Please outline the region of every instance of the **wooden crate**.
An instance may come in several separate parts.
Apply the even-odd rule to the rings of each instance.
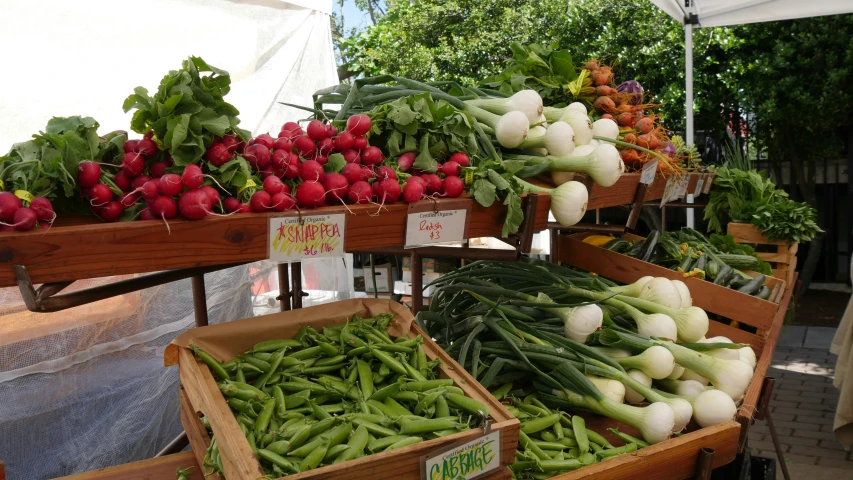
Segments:
[[[754,225],[743,223],[736,223],[732,222],[728,224],[727,233],[733,236],[735,241],[741,243],[750,244],[758,246],[767,246],[774,251],[770,252],[757,252],[757,255],[765,261],[770,262],[773,269],[774,277],[786,280],[788,283],[792,283],[793,276],[796,269],[797,261],[798,243],[789,244],[783,241],[771,241],[757,229]]]
[[[610,187],[604,187],[594,182],[586,175],[576,175],[576,180],[585,184],[588,188],[589,196],[587,209],[590,210],[632,204],[634,200],[639,184],[641,173],[626,173],[621,176],[617,183]],[[657,174],[654,182],[648,188],[643,200],[647,202],[662,199],[667,180],[663,175]],[[687,192],[693,193],[700,178],[706,174],[698,173],[690,173]],[[712,181],[713,175],[709,177],[706,181]]]
[[[296,217],[297,211],[211,216],[199,221],[175,219],[169,221],[170,232],[160,220],[104,223],[90,216],[61,215],[51,229],[39,229],[28,232],[0,232],[0,287],[16,286],[13,265],[25,265],[34,284],[216,265],[264,260],[268,258],[268,231],[270,217]],[[302,211],[306,215],[341,213],[346,214],[344,249],[349,252],[390,247],[402,247],[405,242],[406,219],[412,204],[397,203],[383,206],[381,210],[375,205],[358,205],[326,207]],[[486,209],[470,198],[438,199],[435,206],[440,209],[469,209],[467,237],[501,237],[507,209],[499,202]],[[550,205],[550,195],[534,194],[539,197],[534,218],[524,220],[533,223],[534,232],[546,230]]]
[[[706,310],[754,327],[761,331],[769,330],[779,309],[779,299],[786,286],[785,281],[772,277],[767,277],[766,284],[777,293],[771,295],[771,300],[763,300],[707,281],[694,278],[686,278],[678,272],[582,242],[590,233],[574,234],[558,238],[558,261],[590,271],[610,279],[627,284],[647,275],[684,281],[690,291],[695,305]],[[763,341],[763,337],[725,325],[727,332],[721,334],[736,342],[750,343]],[[641,241],[642,237],[626,234],[624,238]]]
[[[390,311],[407,324],[409,333],[424,336],[423,347],[428,359],[441,359],[440,378],[453,378],[456,386],[463,389],[468,396],[488,405],[493,419],[492,429],[501,431],[501,456],[503,465],[508,466],[514,462],[520,423],[513,416],[460,366],[413,323],[411,313],[399,304],[388,300],[356,299],[200,328],[192,329],[178,338],[178,342],[188,334],[196,339],[198,344],[215,356],[217,351],[215,336],[237,329],[248,333],[233,339],[238,350],[245,350],[258,341],[284,337],[275,332],[307,325],[317,328],[339,324],[357,313],[370,316]],[[208,367],[194,356],[189,349],[172,343],[166,350],[166,365],[179,363],[179,374],[183,388],[182,413],[181,418],[196,456],[200,464],[210,442],[198,419],[201,415],[206,416],[217,439],[226,479],[255,479],[263,475],[261,468],[219,389]],[[421,457],[450,444],[473,439],[482,434],[481,428],[424,442],[389,452],[384,452],[298,474],[285,477],[289,480],[316,478],[346,480],[374,480],[378,478],[421,479]],[[508,470],[502,469],[489,478],[509,478]]]

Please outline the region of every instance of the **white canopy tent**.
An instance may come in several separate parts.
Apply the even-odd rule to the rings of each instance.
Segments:
[[[723,26],[812,17],[841,14],[853,12],[853,0],[821,0],[815,1],[793,0],[649,0],[670,16],[684,25],[685,35],[686,105],[686,142],[692,145],[694,141],[693,102],[693,47],[692,38],[693,28]]]

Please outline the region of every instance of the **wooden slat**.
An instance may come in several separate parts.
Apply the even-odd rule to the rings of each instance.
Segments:
[[[695,305],[709,311],[761,329],[769,328],[778,308],[777,304],[741,293],[700,279],[685,277],[678,272],[582,242],[587,233],[573,235],[561,236],[558,240],[559,261],[590,271],[619,282],[630,283],[646,275],[668,278],[672,280],[682,280],[690,291]]]
[[[639,185],[640,173],[624,173],[612,187],[604,187],[589,180],[586,175],[576,175],[575,180],[587,184],[589,192],[588,209],[589,210],[632,204]],[[658,200],[662,198],[667,179],[662,175],[657,174],[654,182],[647,190],[644,201]],[[692,173],[688,186],[688,192],[693,192],[701,174]]]
[[[297,216],[296,212],[212,216],[199,221],[170,220],[171,235],[160,221],[139,221],[116,223],[80,223],[68,220],[69,225],[57,224],[48,230],[0,233],[0,287],[15,286],[12,265],[25,265],[34,283],[55,282],[107,276],[262,260],[268,257],[267,238],[269,217],[278,216]],[[379,209],[374,205],[350,205],[351,214],[343,207],[326,207],[305,211],[305,214],[347,213],[345,249],[351,251],[404,246],[408,205],[400,203],[385,206],[379,215],[375,215]],[[500,237],[507,209],[499,201],[487,209],[471,199],[437,200],[438,209],[446,202],[470,204],[469,237]],[[549,195],[540,195],[533,230],[537,232],[547,228],[550,199]]]
[[[198,415],[194,410],[187,396],[183,386],[180,386],[180,419],[191,445],[202,445],[209,446],[211,440]],[[198,465],[203,465],[207,448],[192,450]],[[209,480],[219,480],[220,476],[212,472],[205,477]]]
[[[584,479],[607,480],[663,480],[684,479],[692,477],[695,473],[698,455],[700,448],[711,448],[715,450],[712,466],[715,468],[731,462],[737,454],[737,443],[740,426],[737,422],[727,422],[677,437],[639,450],[631,454],[621,455],[600,463],[585,467],[553,478],[553,480],[577,480]]]
[[[785,264],[789,264],[796,256],[789,253],[783,253],[761,252],[756,252],[756,255],[763,260],[767,262],[773,262]]]
[[[787,243],[783,241],[770,241],[756,227],[751,224],[730,222],[727,227],[727,233],[733,236],[735,240],[740,243],[760,244],[771,245],[787,245]]]
[[[186,469],[190,467],[194,467],[190,472],[189,479],[194,480],[204,480],[211,477],[204,477],[203,473],[192,452],[184,452],[175,454],[101,469],[61,478],[64,480],[174,480],[176,476],[176,469]]]
[[[207,366],[195,359],[189,349],[180,348],[179,357],[180,378],[186,389],[187,404],[182,403],[182,409],[187,409],[193,416],[197,411],[206,415],[216,436],[224,468],[226,460],[234,467],[261,469],[226,402],[220,393]],[[472,440],[483,433],[479,428],[388,452],[377,453],[340,464],[326,466],[319,469],[285,477],[289,480],[322,478],[326,480],[375,480],[379,478],[410,480],[420,479],[420,460],[422,456],[451,443]],[[513,464],[517,446],[520,423],[484,388],[478,383],[452,358],[412,322],[412,335],[423,335],[424,341],[422,347],[430,360],[439,358],[442,362],[439,368],[441,377],[454,379],[455,384],[464,390],[466,395],[488,405],[493,419],[492,429],[501,431],[501,450],[503,466]],[[206,451],[210,439],[200,433],[200,422],[196,421],[185,426],[193,449],[198,452]],[[493,480],[510,478],[508,470],[504,469],[486,478]],[[257,478],[261,475],[236,477],[225,468],[226,478]],[[228,432],[233,437],[224,442],[220,437]]]

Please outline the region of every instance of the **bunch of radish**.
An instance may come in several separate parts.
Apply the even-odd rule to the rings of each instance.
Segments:
[[[24,201],[12,192],[0,192],[0,232],[13,230],[22,231],[29,231],[43,224],[52,224],[56,216],[51,203],[48,199],[41,197],[32,198],[25,207]]]

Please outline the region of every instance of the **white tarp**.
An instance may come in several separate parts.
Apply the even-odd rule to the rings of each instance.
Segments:
[[[819,0],[815,1],[793,0],[650,0],[669,15],[681,23],[685,23],[685,4],[689,1],[695,5],[700,27],[709,27],[763,22],[849,13],[853,12],[853,0]]]
[[[307,113],[276,104],[280,101],[309,105],[312,91],[338,83],[330,29],[331,0],[257,0],[157,0],[135,1],[95,0],[4,0],[0,5],[0,61],[0,155],[5,154],[13,143],[24,141],[44,127],[51,116],[91,115],[101,124],[100,132],[129,129],[130,115],[122,112],[122,102],[138,85],[154,92],[167,71],[180,68],[182,60],[192,55],[204,58],[210,64],[231,72],[233,89],[226,99],[240,110],[241,126],[257,134],[278,129],[284,121],[305,117]]]

